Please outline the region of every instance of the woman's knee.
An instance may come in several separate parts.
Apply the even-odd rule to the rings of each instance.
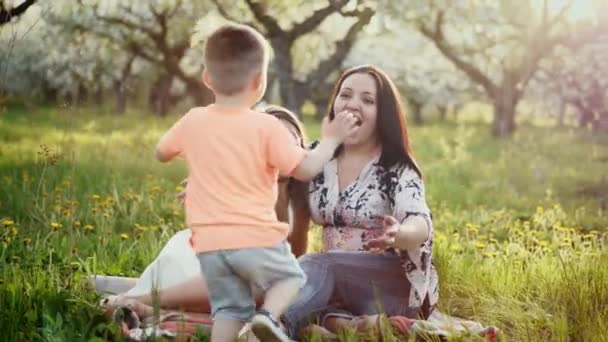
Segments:
[[[331,258],[325,253],[316,253],[314,254],[306,254],[301,256],[297,259],[299,263],[302,268],[309,267],[320,267],[318,266],[325,267],[331,265]]]

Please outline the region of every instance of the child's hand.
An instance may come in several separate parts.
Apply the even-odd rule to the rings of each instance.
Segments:
[[[347,111],[343,111],[336,114],[333,120],[330,122],[328,117],[326,116],[323,121],[322,126],[322,139],[334,139],[341,143],[349,136],[357,131],[359,127],[358,120],[351,112]]]

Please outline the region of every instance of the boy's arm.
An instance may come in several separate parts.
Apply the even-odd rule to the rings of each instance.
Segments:
[[[170,130],[165,133],[158,143],[156,147],[155,156],[158,161],[163,162],[167,162],[171,160],[179,155],[183,154],[183,138],[184,121],[187,115],[187,114],[179,120],[172,126]]]
[[[176,150],[172,150],[168,148],[167,147],[165,143],[163,143],[164,137],[159,142],[156,147],[155,156],[157,160],[163,163],[168,162],[180,154],[180,152]]]
[[[357,120],[351,113],[345,111],[338,113],[331,123],[327,117],[323,120],[322,127],[322,138],[319,144],[314,149],[310,151],[292,172],[291,176],[301,181],[310,181],[321,172],[325,164],[333,158],[336,150],[346,137],[352,134],[358,129]]]
[[[318,145],[312,150],[307,152],[307,153],[303,159],[295,168],[292,172],[291,176],[301,181],[307,182],[311,180],[322,171],[324,165],[330,161],[340,143],[338,139],[334,138],[327,138],[320,141]]]
[[[333,121],[329,122],[325,117],[322,127],[322,132],[323,138],[314,150],[310,151],[306,151],[294,143],[287,129],[276,118],[272,125],[268,148],[268,156],[269,164],[279,169],[280,173],[289,175],[301,181],[309,181],[322,171],[323,166],[333,157],[336,149],[346,137],[355,132],[358,127],[356,124],[357,121],[353,115],[346,112],[337,114]]]

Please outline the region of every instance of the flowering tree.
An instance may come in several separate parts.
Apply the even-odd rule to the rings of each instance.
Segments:
[[[594,31],[589,41],[581,45],[580,41],[572,48],[561,48],[556,57],[545,63],[538,77],[538,83],[543,85],[543,89],[547,95],[552,97],[560,106],[559,119],[562,123],[566,107],[573,107],[578,115],[579,127],[590,127],[597,131],[608,131],[608,81],[604,75],[608,74],[608,34],[602,30],[598,32]]]
[[[244,0],[237,3],[218,0],[213,0],[220,14],[229,20],[244,23],[257,28],[267,37],[273,50],[274,58],[271,67],[272,77],[278,81],[280,98],[283,105],[299,113],[304,102],[309,99],[315,102],[321,96],[323,102],[332,88],[326,81],[330,75],[339,70],[354,44],[359,34],[370,21],[375,12],[365,1],[335,0],[311,1],[262,1]]]
[[[190,33],[197,19],[209,9],[209,3],[204,1],[168,0],[157,0],[142,2],[134,2],[126,0],[88,0],[90,1],[66,2],[56,13],[55,22],[67,28],[106,40],[122,50],[122,54],[126,56],[126,61],[131,61],[135,58],[148,62],[159,70],[155,81],[151,82],[149,101],[153,109],[160,114],[166,113],[171,105],[187,95],[197,104],[205,104],[211,101],[211,93],[204,85],[200,76],[201,67],[200,58],[193,58],[190,46]],[[122,70],[126,72],[129,63],[125,63]]]
[[[470,82],[464,74],[443,57],[439,51],[415,30],[408,26],[402,21],[391,21],[387,23],[384,17],[377,17],[375,22],[371,25],[357,42],[346,60],[344,65],[372,64],[377,65],[387,72],[407,99],[409,112],[415,123],[423,123],[422,108],[426,106],[434,106],[444,115],[448,107],[455,107],[466,101],[476,92],[475,85]]]
[[[431,1],[421,0],[404,4],[386,1],[382,3],[382,10],[389,15],[396,13],[404,13],[404,19],[414,25],[424,37],[434,44],[441,54],[468,77],[470,81],[480,85],[493,105],[494,113],[492,132],[497,136],[507,136],[515,130],[515,116],[517,106],[525,92],[527,85],[538,69],[540,61],[551,55],[555,47],[568,41],[571,37],[567,16],[571,3],[567,3],[562,6],[554,4],[549,0],[538,2],[515,2],[507,0],[435,0]]]
[[[14,18],[16,18],[23,14],[26,10],[36,2],[36,0],[25,0],[16,6],[10,7],[6,6],[5,1],[0,1],[0,26],[10,22]]]

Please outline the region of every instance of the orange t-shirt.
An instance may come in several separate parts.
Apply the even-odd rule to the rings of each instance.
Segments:
[[[295,143],[287,128],[275,117],[247,109],[222,107],[217,105],[190,109],[161,139],[157,148],[165,155],[173,157],[180,155],[185,158],[189,171],[185,202],[186,220],[192,231],[191,245],[196,252],[273,246],[288,236],[288,224],[278,222],[274,208],[278,193],[278,174],[289,175],[305,156],[306,151]]]

